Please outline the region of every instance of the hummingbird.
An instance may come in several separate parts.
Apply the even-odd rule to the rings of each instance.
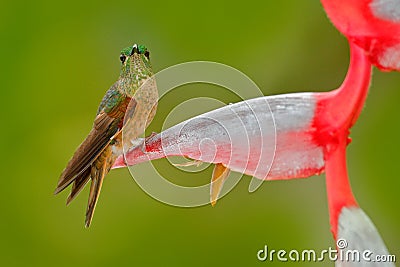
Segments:
[[[120,54],[121,68],[119,78],[106,93],[99,106],[92,129],[86,138],[77,149],[65,168],[60,177],[54,194],[58,194],[72,183],[72,188],[67,200],[67,205],[74,199],[87,183],[91,179],[90,190],[86,213],[85,226],[90,226],[105,175],[109,172],[117,157],[122,155],[124,147],[133,144],[144,131],[144,130],[154,117],[157,105],[158,95],[150,60],[150,53],[144,45],[135,44],[122,50]],[[123,144],[123,133],[125,139],[130,141]]]

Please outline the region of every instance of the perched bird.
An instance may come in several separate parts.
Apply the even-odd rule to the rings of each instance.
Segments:
[[[94,210],[99,196],[104,177],[109,172],[117,157],[122,154],[123,145],[128,147],[143,133],[145,128],[154,117],[158,98],[157,88],[153,76],[152,68],[150,63],[149,52],[145,46],[135,44],[122,50],[120,55],[121,71],[118,79],[105,94],[99,106],[92,130],[76,151],[59,179],[55,194],[59,193],[72,183],[71,192],[67,200],[68,205],[83,188],[90,179],[91,181],[90,191],[86,215],[85,226],[89,227],[92,219]],[[128,140],[127,145],[121,142],[124,133],[124,140]]]

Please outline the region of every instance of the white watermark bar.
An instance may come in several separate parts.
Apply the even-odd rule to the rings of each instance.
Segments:
[[[345,262],[367,262],[371,263],[375,262],[377,263],[396,262],[396,255],[386,255],[374,254],[374,252],[370,250],[365,250],[361,251],[354,249],[345,249],[349,246],[345,239],[338,239],[336,244],[337,248],[330,248],[318,251],[313,249],[298,250],[294,249],[290,250],[282,249],[277,250],[269,248],[266,244],[263,249],[258,250],[257,255],[257,259],[260,261],[267,261],[272,262],[276,261],[283,262],[322,262],[326,260],[334,262],[338,261]]]

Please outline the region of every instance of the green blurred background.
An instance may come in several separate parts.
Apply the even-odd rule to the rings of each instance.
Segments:
[[[64,206],[68,192],[53,197],[53,192],[59,176],[74,151],[90,130],[97,107],[104,93],[117,78],[119,71],[119,50],[135,42],[146,44],[150,50],[153,67],[157,71],[174,64],[195,60],[217,61],[234,67],[245,73],[259,85],[265,95],[305,91],[325,91],[338,87],[346,73],[348,61],[348,48],[345,40],[328,21],[319,1],[245,1],[237,4],[233,2],[145,1],[5,1],[0,2],[0,42],[2,102],[1,160],[2,165],[1,194],[1,241],[0,246],[2,266],[259,266],[264,265],[285,266],[290,263],[258,262],[255,253],[265,245],[275,249],[324,249],[335,246],[330,232],[324,176],[299,180],[267,182],[253,194],[247,192],[249,177],[245,177],[231,193],[219,201],[217,207],[175,208],[158,202],[141,191],[126,169],[114,170],[107,176],[91,228],[84,229],[84,217],[88,192],[87,187],[69,207]],[[400,217],[398,205],[399,180],[398,168],[400,144],[400,130],[397,107],[400,96],[400,73],[380,73],[376,68],[366,107],[352,133],[353,141],[348,150],[351,184],[361,207],[370,215],[383,237],[390,251],[400,257]],[[211,87],[194,86],[195,90],[175,90],[161,102],[157,117],[151,127],[158,129],[170,109],[184,100],[200,96],[211,96],[224,102],[237,101],[233,95]],[[212,171],[208,169],[193,176],[208,180]],[[305,264],[309,266],[333,266],[332,262]],[[180,172],[181,179],[192,179],[189,173]]]

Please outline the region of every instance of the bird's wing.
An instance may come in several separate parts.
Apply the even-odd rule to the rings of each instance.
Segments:
[[[126,97],[121,93],[115,90],[115,84],[106,94],[100,106],[102,108],[99,112],[95,119],[93,127],[89,134],[78,148],[60,177],[55,193],[56,194],[60,192],[64,189],[78,177],[85,180],[87,175],[83,176],[83,173],[89,174],[86,170],[96,159],[104,149],[119,132],[122,124],[125,111],[130,99]]]
[[[112,129],[113,124],[115,124],[117,119],[109,116],[105,112],[101,112],[96,118],[94,126],[87,137],[78,148],[65,169],[61,175],[55,193],[59,193],[64,189],[79,176],[81,176],[99,155],[110,142],[113,136],[118,132],[118,128]]]

